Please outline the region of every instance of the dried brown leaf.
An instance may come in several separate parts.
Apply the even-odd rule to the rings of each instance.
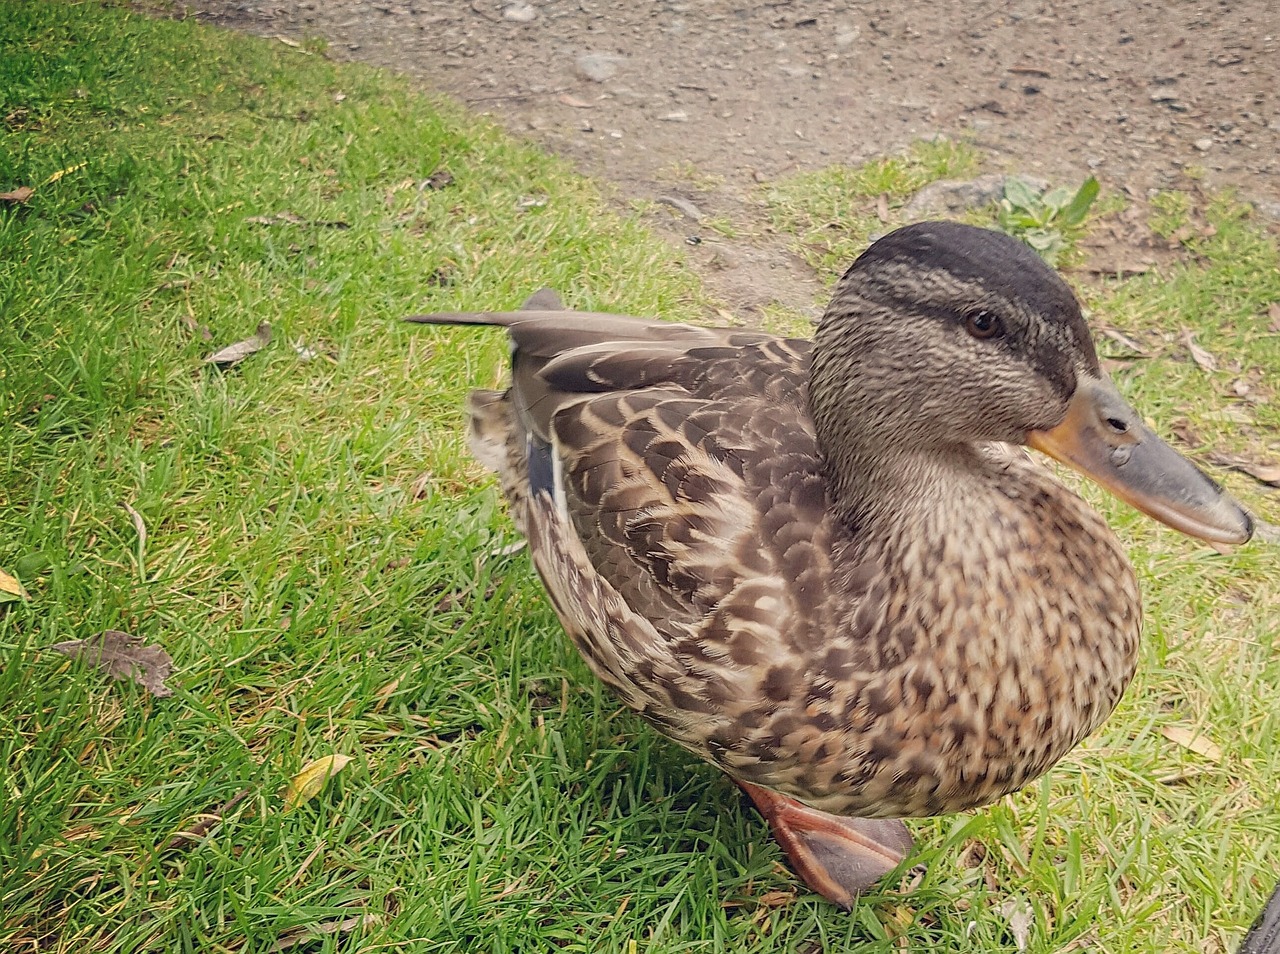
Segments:
[[[83,640],[73,640],[54,644],[51,648],[70,657],[81,659],[105,671],[115,680],[129,679],[140,685],[154,696],[160,698],[172,695],[172,690],[165,685],[165,679],[172,673],[172,659],[158,644],[146,645],[141,637],[115,630],[108,630]]]
[[[877,197],[876,208],[876,213],[878,220],[882,223],[887,223],[889,220],[889,209],[887,193],[882,193]]]
[[[1126,349],[1132,352],[1136,355],[1146,357],[1150,355],[1150,352],[1137,342],[1117,329],[1105,327],[1101,329],[1102,334],[1116,342]]]
[[[1210,461],[1221,466],[1243,473],[1264,484],[1275,487],[1280,487],[1280,464],[1254,461],[1238,455],[1218,453],[1209,454]]]
[[[194,335],[198,335],[203,341],[212,341],[212,335],[207,325],[200,324],[191,315],[185,315],[180,317],[180,321],[184,328],[190,333]]]
[[[401,684],[404,678],[403,673],[382,686],[375,694],[376,703],[374,709],[375,712],[381,712],[389,700],[394,694]]]
[[[429,470],[419,475],[413,482],[410,487],[409,494],[413,500],[422,500],[427,497],[432,484],[434,480],[434,476]]]
[[[453,174],[446,169],[438,169],[429,176],[423,183],[420,189],[440,190],[453,184],[455,180]]]
[[[982,867],[987,857],[987,849],[983,843],[975,840],[968,843],[961,852],[956,862],[957,866],[963,868],[977,868]]]
[[[144,551],[147,539],[147,532],[144,520],[140,513],[132,506],[127,502],[121,502],[121,506],[129,516],[137,534],[138,544],[139,551]]]
[[[570,94],[561,94],[557,97],[558,101],[564,105],[574,108],[585,109],[591,108],[591,104],[581,99]]]
[[[187,827],[175,833],[164,845],[162,850],[167,850],[189,847],[205,837],[225,816],[236,808],[252,793],[250,789],[245,789],[217,809],[198,815]]]
[[[796,900],[796,895],[794,891],[773,890],[764,893],[756,898],[757,903],[762,906],[769,908],[782,907],[792,903]]]
[[[1270,321],[1270,329],[1274,332],[1280,333],[1280,302],[1272,302],[1268,308],[1268,314]]]
[[[500,891],[487,900],[492,903],[527,889],[524,883],[526,875],[522,875],[516,881],[509,883]],[[625,911],[630,901],[629,896],[624,896],[612,920],[617,921]]]
[[[1209,760],[1216,763],[1221,761],[1222,754],[1220,748],[1207,737],[1196,733],[1193,729],[1180,725],[1166,725],[1161,727],[1161,734],[1170,741],[1200,755]]]
[[[1034,914],[1030,905],[1025,899],[1015,898],[1009,898],[1002,903],[996,911],[1008,922],[1011,935],[1019,952],[1026,950],[1031,928],[1034,923]]]
[[[270,325],[265,322],[259,324],[256,335],[227,346],[209,355],[204,359],[206,363],[211,363],[224,368],[235,365],[249,356],[263,349],[270,342],[272,333]]]
[[[293,929],[284,933],[278,940],[273,949],[276,952],[282,952],[329,935],[349,933],[359,927],[377,926],[383,918],[375,914],[365,914],[340,921],[323,922]]]
[[[1183,329],[1182,340],[1197,365],[1207,372],[1216,372],[1218,368],[1217,360],[1211,353],[1196,342],[1194,333],[1187,329]]]
[[[1274,464],[1267,464],[1246,462],[1239,465],[1235,468],[1260,482],[1275,487],[1280,487],[1280,465]]]
[[[0,202],[6,202],[16,204],[26,203],[34,193],[34,188],[27,186],[21,186],[6,193],[0,193]]]
[[[285,801],[284,812],[292,811],[317,795],[328,780],[337,774],[353,759],[350,755],[334,754],[310,762],[291,780],[281,794]]]
[[[1155,782],[1164,785],[1175,785],[1188,782],[1205,774],[1204,769],[1188,766],[1155,777]]]
[[[0,604],[27,598],[28,595],[19,580],[0,569]]]
[[[1201,436],[1192,424],[1184,417],[1173,422],[1170,429],[1173,435],[1190,448],[1200,447],[1203,443]]]

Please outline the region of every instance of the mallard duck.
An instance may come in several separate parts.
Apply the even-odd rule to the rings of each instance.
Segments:
[[[564,310],[545,292],[516,312],[420,315],[413,322],[502,326],[511,338],[513,381],[508,391],[472,391],[468,405],[472,453],[496,474],[561,622],[593,672],[660,732],[729,775],[755,801],[798,874],[813,889],[841,906],[901,863],[913,843],[901,819],[962,811],[987,804],[1039,777],[1108,717],[1135,672],[1141,613],[1137,580],[1117,538],[1094,510],[1016,445],[1028,445],[1082,472],[1147,514],[1186,533],[1225,546],[1250,537],[1252,520],[1214,482],[1157,437],[1103,374],[1077,299],[1063,280],[1024,245],[1004,234],[953,223],[927,222],[901,228],[874,242],[841,277],[812,341],[737,329],[708,329],[635,317]]]

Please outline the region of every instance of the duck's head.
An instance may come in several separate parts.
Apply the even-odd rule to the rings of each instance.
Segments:
[[[898,229],[871,245],[844,274],[816,333],[811,398],[819,436],[836,466],[862,467],[868,459],[994,441],[1030,445],[1084,474],[1145,513],[1189,535],[1220,544],[1242,544],[1253,532],[1249,515],[1200,470],[1156,436],[1103,373],[1077,299],[1064,281],[1023,243],[1001,233],[955,223],[925,222]]]

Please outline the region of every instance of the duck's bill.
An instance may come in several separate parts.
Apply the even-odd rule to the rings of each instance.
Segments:
[[[1063,421],[1051,429],[1029,432],[1028,445],[1079,471],[1139,510],[1177,530],[1214,544],[1242,544],[1252,536],[1252,521],[1248,513],[1227,494],[1215,482],[1151,431],[1107,379],[1081,378]]]

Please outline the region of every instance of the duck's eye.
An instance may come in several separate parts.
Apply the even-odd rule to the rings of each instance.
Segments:
[[[1001,324],[997,316],[986,310],[981,310],[967,314],[965,321],[966,329],[971,336],[980,339],[990,339],[1001,332]]]

